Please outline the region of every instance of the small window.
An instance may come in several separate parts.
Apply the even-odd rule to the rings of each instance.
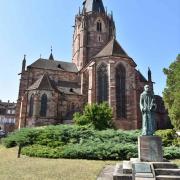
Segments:
[[[11,110],[7,110],[7,114],[11,114]]]
[[[98,37],[98,42],[102,42],[102,39],[100,35]]]
[[[73,88],[70,88],[70,92],[74,92]]]
[[[98,32],[102,32],[102,24],[100,20],[97,22],[97,30]]]
[[[82,22],[82,28],[85,28],[85,22]]]
[[[75,110],[75,106],[73,102],[71,105],[72,112],[73,111]]]

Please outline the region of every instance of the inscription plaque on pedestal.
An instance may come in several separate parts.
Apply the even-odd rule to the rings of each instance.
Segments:
[[[132,164],[133,174],[132,172],[133,176],[133,180],[141,179],[145,179],[149,178],[147,179],[151,180],[153,179],[154,180],[154,176],[151,168],[151,165],[147,163],[142,162],[144,163],[136,163]]]
[[[138,138],[138,149],[139,157],[141,161],[150,162],[162,162],[163,160],[162,142],[161,138],[157,136],[142,136]]]
[[[133,166],[135,173],[152,173],[151,167],[150,164],[140,163],[134,163]]]

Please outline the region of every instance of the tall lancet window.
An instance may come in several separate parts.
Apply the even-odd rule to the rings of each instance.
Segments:
[[[119,64],[116,68],[116,78],[115,76],[116,80],[116,113],[118,118],[126,118],[126,91],[125,93],[126,85],[126,71],[123,65]]]
[[[104,101],[108,101],[108,74],[107,65],[103,63],[104,64],[101,64],[97,70],[97,85],[98,83],[97,90],[97,102],[100,103]]]
[[[102,31],[102,24],[100,20],[98,20],[97,23],[97,31],[100,32]]]
[[[41,103],[40,116],[45,117],[46,117],[47,111],[47,95],[45,94],[43,94],[41,98]]]
[[[29,117],[32,117],[33,116],[34,102],[34,95],[31,95],[29,103]]]

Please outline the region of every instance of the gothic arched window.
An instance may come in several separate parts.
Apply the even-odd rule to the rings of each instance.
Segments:
[[[35,96],[31,95],[29,103],[29,117],[32,117],[33,115],[34,101],[34,97]]]
[[[45,117],[46,117],[47,111],[47,95],[45,94],[43,94],[41,98],[41,103],[40,116]]]
[[[100,103],[104,101],[108,101],[108,74],[107,65],[103,63],[103,64],[100,65],[97,71],[97,85],[98,83],[97,88],[97,102]]]
[[[123,65],[119,64],[116,68],[116,78],[115,76],[116,80],[116,113],[118,118],[126,118],[126,91],[125,93],[126,85],[126,71]]]
[[[98,20],[97,25],[97,31],[100,32],[102,31],[102,24],[100,20]]]

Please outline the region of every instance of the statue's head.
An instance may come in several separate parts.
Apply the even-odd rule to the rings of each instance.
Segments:
[[[149,85],[145,85],[144,87],[144,91],[149,93],[150,91],[151,93],[151,87]]]

